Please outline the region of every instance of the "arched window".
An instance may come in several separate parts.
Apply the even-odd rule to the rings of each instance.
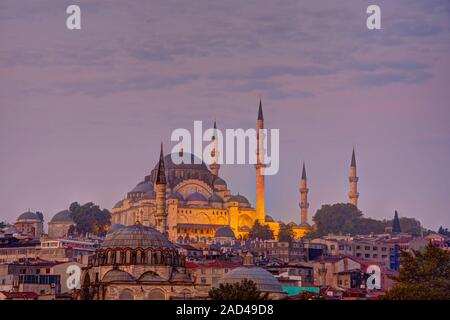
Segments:
[[[154,289],[153,289],[148,293],[147,298],[147,300],[165,300],[165,292],[162,290],[158,288]]]
[[[131,264],[131,250],[127,250],[126,253],[126,259],[125,264]]]
[[[133,292],[129,289],[126,289],[122,290],[119,296],[119,300],[134,300],[134,296]]]
[[[117,250],[116,253],[116,260],[115,258],[116,264],[122,264],[122,255],[120,250]]]

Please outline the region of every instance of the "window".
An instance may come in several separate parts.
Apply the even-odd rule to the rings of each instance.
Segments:
[[[373,248],[373,252],[374,251],[378,250],[378,247],[374,246]]]
[[[330,250],[335,250],[335,245],[331,245],[330,248]]]
[[[370,246],[365,246],[365,250],[370,250]]]
[[[382,247],[381,249],[383,252],[387,251],[387,248],[386,247]]]
[[[206,284],[207,282],[206,283],[206,278],[203,278],[202,276],[201,280],[201,284]]]
[[[373,258],[378,258],[378,254],[373,254]]]
[[[201,273],[202,275],[206,274],[206,269],[205,268],[201,268]]]
[[[339,250],[344,250],[344,245],[339,245]]]
[[[365,258],[370,258],[370,254],[365,254]]]
[[[362,247],[359,245],[357,245],[356,248],[358,250]]]

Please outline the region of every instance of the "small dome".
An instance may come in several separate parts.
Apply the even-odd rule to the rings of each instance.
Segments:
[[[213,194],[209,199],[209,202],[217,202],[222,203],[224,202],[222,198],[218,195],[217,194]]]
[[[102,243],[101,247],[104,248],[150,248],[174,248],[175,246],[169,241],[167,237],[162,234],[155,229],[151,227],[147,227],[140,224],[133,225],[124,227],[109,235],[107,239]]]
[[[287,226],[292,227],[296,226],[298,225],[294,222],[291,222],[287,224]]]
[[[238,195],[234,195],[230,197],[229,201],[232,201],[237,202],[243,204],[250,205],[250,204],[247,198],[239,194]]]
[[[232,229],[228,226],[225,226],[218,228],[215,233],[215,237],[219,237],[226,238],[236,239],[235,235]]]
[[[207,202],[207,201],[206,197],[202,194],[197,192],[195,192],[191,194],[186,198],[186,201],[203,201]]]
[[[267,215],[266,214],[265,221],[268,222],[274,222],[274,220],[271,216]]]
[[[119,208],[123,206],[124,200],[121,200],[119,201],[114,205],[113,210],[115,208]]]
[[[7,235],[11,235],[15,233],[18,233],[18,231],[16,227],[12,225],[10,226],[6,226],[8,227],[4,228],[2,232]]]
[[[114,224],[110,226],[108,230],[108,234],[111,234],[116,231],[125,227],[123,224]]]
[[[141,282],[162,282],[165,280],[159,276],[156,272],[151,271],[147,271],[139,277],[138,281]]]
[[[253,281],[256,285],[259,291],[264,292],[283,293],[280,283],[278,281],[271,273],[264,269],[257,267],[239,267],[232,270],[223,276],[219,283],[224,283],[222,284],[230,283],[228,284],[238,283],[245,279]]]
[[[187,273],[183,273],[175,271],[171,274],[170,282],[182,282],[184,283],[189,282],[193,282]]]
[[[176,199],[180,201],[184,201],[184,199],[182,195],[178,192],[173,192],[168,195],[167,199]]]
[[[127,272],[118,269],[114,269],[109,271],[103,276],[102,282],[134,282],[135,278]]]
[[[37,214],[30,211],[28,211],[23,213],[18,217],[17,221],[28,220],[33,220],[41,222],[41,220]]]
[[[153,191],[153,185],[149,182],[142,182],[138,184],[134,189],[129,192],[134,193],[138,193],[136,192],[142,193],[150,191]]]
[[[51,223],[68,223],[66,224],[74,223],[73,218],[72,220],[71,214],[69,210],[63,210],[54,215],[50,222]]]
[[[220,177],[216,177],[213,183],[214,186],[227,186],[226,182],[222,179]]]

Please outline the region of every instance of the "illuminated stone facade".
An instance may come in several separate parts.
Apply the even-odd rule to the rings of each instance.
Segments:
[[[167,234],[172,241],[183,241],[189,239],[204,240],[214,237],[216,230],[224,226],[229,226],[237,238],[245,238],[257,219],[262,224],[268,225],[277,237],[280,228],[279,223],[266,216],[264,206],[264,177],[261,173],[263,165],[258,162],[256,166],[256,209],[252,206],[246,197],[238,194],[233,196],[226,183],[219,175],[220,166],[216,163],[212,163],[209,168],[202,162],[188,154],[179,154],[192,160],[187,163],[175,164],[170,154],[160,158],[159,162],[149,174],[129,192],[125,198],[117,203],[112,210],[112,224],[131,225],[138,221],[146,226],[157,226],[157,216],[162,214],[156,212],[165,206],[167,216]],[[165,179],[164,186],[157,183],[159,163],[162,162],[164,166]],[[309,225],[296,226],[295,236],[300,237],[310,229]],[[263,128],[262,106],[260,102],[257,127]],[[161,203],[162,198],[157,196],[157,188],[160,192],[163,186],[166,190],[165,203]]]

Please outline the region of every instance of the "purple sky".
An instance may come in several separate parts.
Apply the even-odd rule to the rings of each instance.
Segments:
[[[334,1],[264,0],[122,1],[46,1],[2,0],[0,4],[0,219],[12,221],[27,208],[43,211],[47,219],[73,202],[93,201],[109,209],[152,169],[158,157],[159,141],[165,141],[168,150],[171,131],[176,128],[192,129],[194,120],[212,121],[216,116],[219,128],[248,128],[256,125],[258,96],[262,96],[267,128],[280,128],[281,148],[280,173],[266,179],[266,210],[276,219],[299,222],[298,189],[302,160],[306,161],[310,192],[310,217],[323,204],[347,201],[349,164],[352,146],[356,145],[361,209],[367,217],[391,218],[396,208],[400,215],[420,219],[427,228],[450,227],[450,102],[450,1],[444,0]],[[222,166],[221,173],[234,193],[245,194],[254,204],[254,168],[250,166]],[[82,31],[69,31],[65,28],[66,6],[76,3],[82,7]],[[365,9],[370,4],[379,4],[382,10],[382,31],[367,31]]]

